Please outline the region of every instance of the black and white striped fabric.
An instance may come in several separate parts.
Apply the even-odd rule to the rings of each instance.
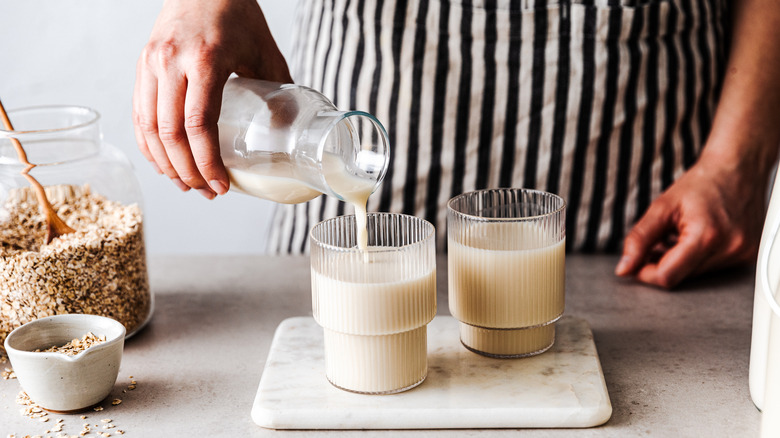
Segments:
[[[708,134],[725,65],[727,34],[725,0],[301,0],[293,65],[295,82],[323,91],[340,109],[360,109],[374,114],[387,128],[391,143],[391,164],[383,185],[369,200],[368,211],[396,211],[423,217],[436,225],[440,250],[446,241],[446,201],[456,194],[488,187],[521,187],[541,189],[561,195],[567,202],[567,241],[570,250],[619,250],[623,237],[651,202],[695,161]],[[336,199],[323,196],[305,204],[277,206],[268,247],[272,253],[307,253],[309,228],[325,218],[351,213]]]

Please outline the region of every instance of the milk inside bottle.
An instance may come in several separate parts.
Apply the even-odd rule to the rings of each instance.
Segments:
[[[228,170],[232,190],[281,203],[298,203],[310,200],[324,193],[354,205],[358,215],[364,217],[367,198],[380,184],[387,170],[389,159],[389,145],[385,128],[372,115],[358,111],[339,111],[328,99],[313,89],[292,84],[281,84],[258,80],[234,77],[228,80],[224,88],[221,114],[218,124],[221,157]]]

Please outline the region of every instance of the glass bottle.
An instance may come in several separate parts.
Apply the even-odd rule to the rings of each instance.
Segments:
[[[230,175],[231,189],[280,203],[298,203],[307,201],[323,193],[349,202],[363,192],[366,197],[378,187],[385,175],[389,160],[389,145],[386,131],[380,122],[370,114],[359,111],[340,111],[322,94],[310,88],[292,84],[282,84],[246,78],[232,77],[225,84],[219,126],[221,155]]]
[[[121,151],[103,141],[97,111],[77,106],[47,106],[26,108],[7,112],[15,131],[0,130],[0,315],[0,345],[13,328],[32,320],[57,314],[74,313],[94,314],[111,317],[124,324],[129,337],[146,324],[152,313],[153,301],[148,282],[144,237],[141,189],[128,159]],[[45,220],[38,210],[38,202],[29,183],[21,173],[26,166],[21,164],[11,138],[17,139],[24,148],[29,162],[36,166],[28,172],[45,187],[47,196],[60,217],[75,231],[45,243]]]

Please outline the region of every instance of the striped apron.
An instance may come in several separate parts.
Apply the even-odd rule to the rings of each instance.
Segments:
[[[386,125],[391,144],[390,166],[382,186],[369,200],[368,211],[402,212],[427,219],[436,226],[439,249],[446,248],[446,203],[452,196],[471,190],[495,187],[536,188],[561,195],[567,202],[567,243],[571,251],[618,251],[626,232],[658,195],[695,162],[709,131],[725,66],[727,33],[725,0],[301,0],[292,65],[295,82],[323,91],[340,109],[368,110]],[[270,253],[307,253],[309,228],[323,219],[353,212],[333,197],[322,196],[305,204],[276,206],[268,243]]]

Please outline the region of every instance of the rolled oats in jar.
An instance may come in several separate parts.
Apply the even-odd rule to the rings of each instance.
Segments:
[[[113,318],[124,324],[130,335],[147,323],[152,311],[152,295],[149,288],[143,230],[140,188],[125,155],[101,141],[97,112],[83,107],[38,107],[8,112],[16,131],[0,131],[0,355],[4,354],[2,343],[11,330],[29,321],[56,314],[75,313],[95,314]],[[30,162],[37,165],[30,172],[45,188],[50,202],[60,217],[75,231],[55,238],[46,244],[46,223],[32,189],[20,173],[22,166],[12,148],[9,137],[15,137],[24,146]]]

